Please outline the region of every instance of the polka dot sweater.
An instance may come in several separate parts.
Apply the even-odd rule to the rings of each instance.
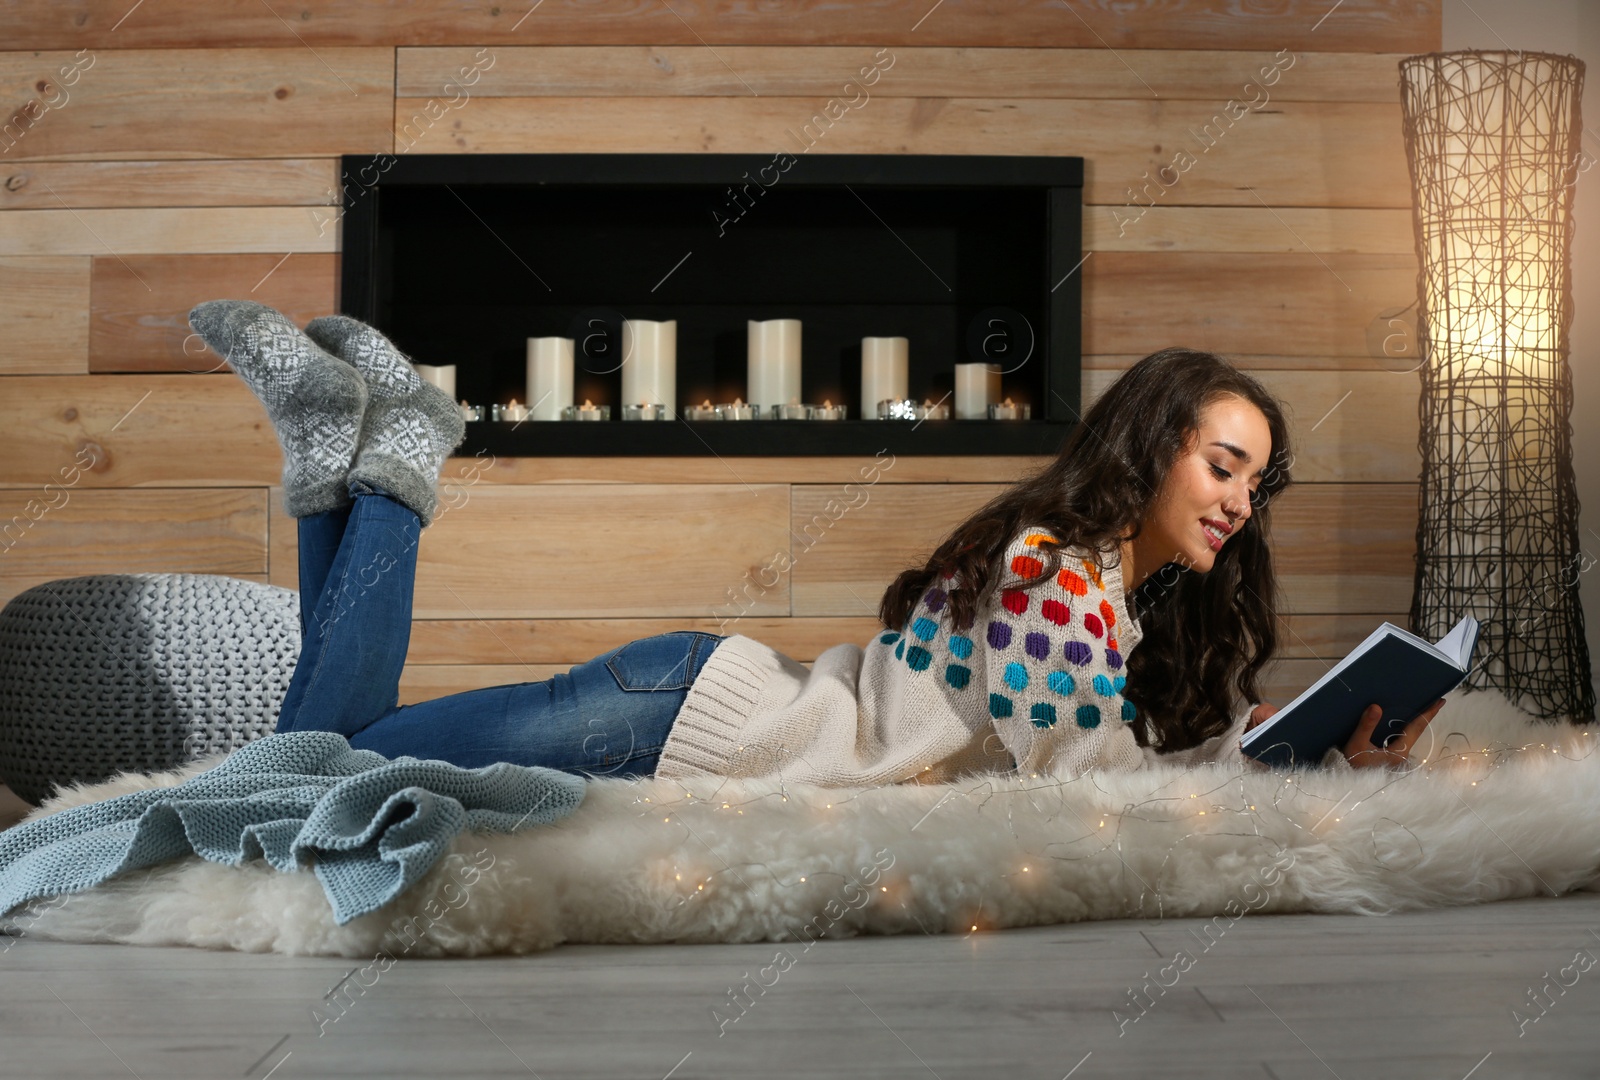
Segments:
[[[1131,725],[1141,722],[1136,706],[1125,698],[1127,657],[1143,634],[1127,612],[1119,566],[1100,568],[1085,548],[1064,547],[1054,568],[1039,542],[1051,535],[1042,529],[1025,529],[1006,547],[1001,578],[980,603],[972,626],[952,625],[948,578],[927,589],[902,628],[881,630],[866,646],[839,645],[822,652],[810,669],[741,634],[730,635],[717,647],[691,687],[663,746],[657,776],[778,777],[827,786],[862,786],[896,782],[946,782],[971,773],[1012,772],[1071,777],[1093,768],[1136,769],[1152,763],[1189,764],[1215,760],[1243,762],[1237,746],[1250,706],[1240,708],[1230,730],[1190,750],[1165,755],[1137,745]]]

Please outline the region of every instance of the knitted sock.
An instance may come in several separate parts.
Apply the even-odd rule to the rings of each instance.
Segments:
[[[298,518],[349,504],[346,477],[357,450],[367,391],[360,374],[326,353],[283,314],[264,305],[246,300],[217,300],[200,303],[189,312],[189,324],[214,351],[223,356],[263,404],[279,440],[285,461],[282,477],[285,512]]]
[[[357,454],[348,477],[380,486],[416,513],[425,527],[431,523],[437,506],[437,481],[444,461],[465,436],[465,422],[458,405],[445,392],[419,378],[406,356],[376,329],[353,318],[335,315],[312,319],[305,332],[320,345],[355,367],[367,383],[368,399]]]

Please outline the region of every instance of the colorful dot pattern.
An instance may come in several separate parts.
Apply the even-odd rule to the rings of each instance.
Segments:
[[[1028,529],[1007,549],[997,600],[981,611],[967,634],[954,632],[949,620],[949,594],[942,585],[929,588],[902,632],[883,632],[877,639],[913,672],[925,672],[941,681],[955,708],[968,701],[995,721],[1026,721],[1041,732],[1059,728],[1064,734],[1100,728],[1104,721],[1134,722],[1138,709],[1123,696],[1126,685],[1125,660],[1117,644],[1118,617],[1107,593],[1105,575],[1089,556],[1064,551],[1053,579],[1024,590],[1019,587],[1045,576],[1049,557],[1039,547],[1051,534]]]

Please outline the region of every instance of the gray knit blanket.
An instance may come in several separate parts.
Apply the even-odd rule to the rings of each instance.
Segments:
[[[419,880],[463,829],[502,832],[551,822],[572,813],[583,799],[587,782],[580,776],[548,768],[499,764],[468,770],[440,761],[382,755],[352,748],[343,736],[322,730],[272,734],[232,752],[221,764],[175,786],[133,792],[26,821],[0,833],[0,915],[32,900],[88,889],[119,874],[188,855],[235,867],[258,857],[285,873],[313,866],[339,925],[383,906]]]

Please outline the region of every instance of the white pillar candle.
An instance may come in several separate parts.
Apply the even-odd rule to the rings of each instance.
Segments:
[[[527,338],[526,367],[526,392],[529,405],[529,419],[539,421],[561,419],[565,408],[574,403],[574,339],[562,337]]]
[[[443,390],[450,395],[453,400],[456,396],[456,364],[437,366],[422,364],[413,364],[413,368],[423,380]]]
[[[773,404],[799,403],[801,391],[801,343],[802,325],[799,319],[772,319],[763,321],[747,320],[747,392],[750,401],[768,411]]]
[[[877,418],[878,403],[885,399],[903,400],[908,397],[908,339],[904,337],[863,337],[862,342],[861,416],[865,418]]]
[[[955,419],[988,419],[988,405],[998,403],[1001,390],[1001,374],[999,366],[986,363],[963,363],[955,365]]]
[[[664,405],[669,416],[676,414],[675,382],[676,320],[661,321],[624,319],[623,331],[622,394],[624,404],[656,403]]]

